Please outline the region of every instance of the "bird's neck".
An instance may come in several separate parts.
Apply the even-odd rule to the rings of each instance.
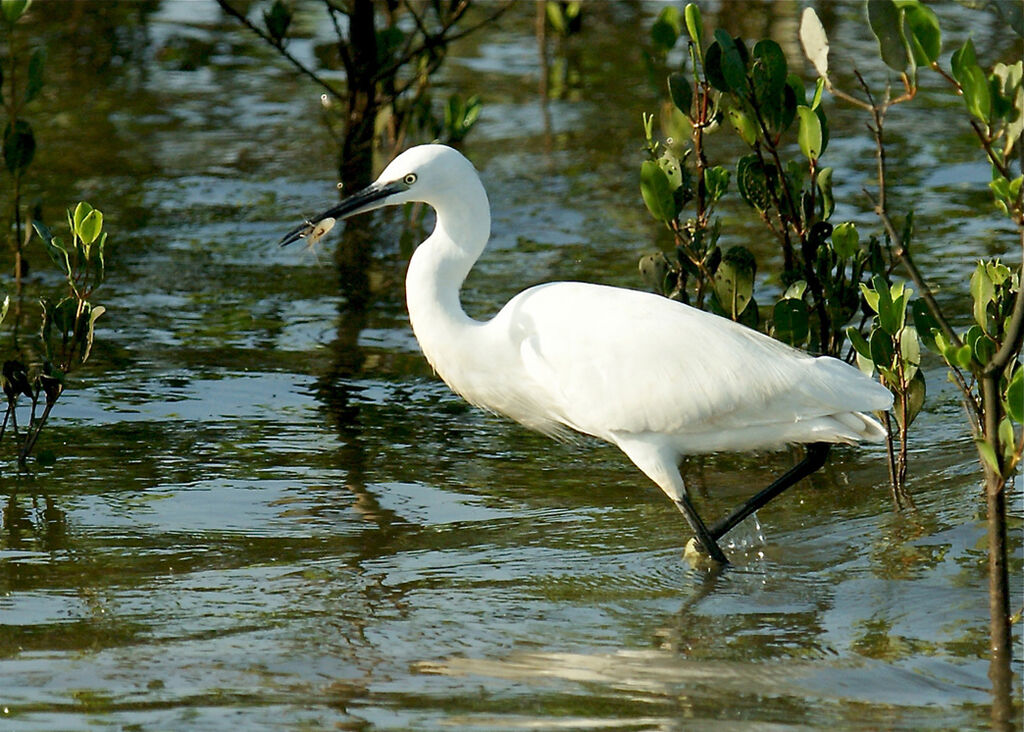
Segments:
[[[439,361],[443,354],[455,354],[461,345],[469,346],[470,332],[477,323],[466,315],[460,301],[460,289],[466,277],[487,243],[490,230],[489,204],[482,185],[474,181],[469,185],[455,194],[439,200],[433,204],[437,214],[435,230],[414,252],[406,277],[406,296],[411,325],[425,355],[440,374],[444,367]]]

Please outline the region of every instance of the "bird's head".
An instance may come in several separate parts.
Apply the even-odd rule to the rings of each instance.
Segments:
[[[460,182],[476,175],[473,165],[458,152],[448,146],[437,144],[428,144],[410,148],[396,157],[383,171],[374,183],[293,229],[281,241],[281,247],[307,237],[314,241],[327,233],[336,221],[384,207],[409,202],[421,202],[432,204],[458,187]]]

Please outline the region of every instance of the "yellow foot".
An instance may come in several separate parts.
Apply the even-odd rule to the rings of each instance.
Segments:
[[[693,568],[702,567],[721,567],[721,563],[715,561],[708,555],[698,543],[696,538],[692,537],[687,543],[684,549],[683,557]]]

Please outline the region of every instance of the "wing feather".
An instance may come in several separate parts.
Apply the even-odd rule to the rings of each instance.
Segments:
[[[520,340],[520,357],[533,389],[543,392],[542,402],[550,404],[551,418],[580,431],[600,436],[615,432],[683,433],[785,423],[834,413],[888,408],[891,398],[888,391],[837,359],[815,358],[729,320],[648,293],[581,283],[553,283],[532,288],[513,299],[499,315]]]

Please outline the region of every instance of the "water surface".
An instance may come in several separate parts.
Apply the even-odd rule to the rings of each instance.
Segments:
[[[918,511],[893,514],[881,447],[838,448],[822,472],[758,514],[761,526],[738,529],[735,567],[715,577],[681,559],[688,533],[674,507],[614,449],[596,444],[561,445],[466,406],[432,375],[408,328],[402,295],[401,217],[379,217],[371,304],[363,314],[347,308],[328,247],[316,252],[272,246],[296,221],[334,199],[335,152],[318,116],[319,94],[207,3],[166,0],[142,4],[43,4],[30,28],[48,49],[48,85],[34,115],[40,143],[32,184],[52,216],[80,197],[105,210],[111,237],[109,282],[96,296],[106,307],[91,365],[63,398],[40,444],[59,459],[16,476],[12,460],[4,466],[0,547],[0,728],[17,730],[138,729],[614,729],[987,728],[989,713],[984,513],[976,457],[955,395],[935,362],[928,366],[930,399],[912,441],[911,485]],[[465,285],[466,308],[484,318],[524,286],[552,279],[577,279],[640,287],[635,262],[660,239],[637,194],[642,112],[658,107],[639,54],[658,4],[595,5],[580,36],[552,55],[570,68],[568,89],[543,110],[537,94],[541,71],[530,3],[453,48],[436,95],[481,93],[486,108],[463,149],[479,168],[494,207],[493,242]],[[892,113],[896,205],[914,205],[922,234],[919,257],[947,301],[956,302],[972,259],[1013,251],[1011,238],[990,210],[984,166],[959,113],[935,90],[920,99],[928,114]],[[799,457],[785,453],[691,460],[683,475],[709,516],[724,512]],[[863,130],[863,119],[836,110],[830,162],[847,202],[839,214],[873,231],[872,216],[855,194],[871,175],[870,140],[839,140],[838,130]],[[706,15],[710,25],[742,18],[748,39],[771,31],[791,46],[800,5],[728,3]],[[823,9],[836,53],[871,58],[857,3]],[[771,258],[771,242],[740,202],[722,210],[728,238]],[[947,4],[939,8],[948,36],[995,40],[990,17]],[[1014,596],[1021,596],[1021,497],[1011,494]],[[54,284],[41,252],[34,253],[35,288]],[[302,21],[323,42],[330,30]]]

